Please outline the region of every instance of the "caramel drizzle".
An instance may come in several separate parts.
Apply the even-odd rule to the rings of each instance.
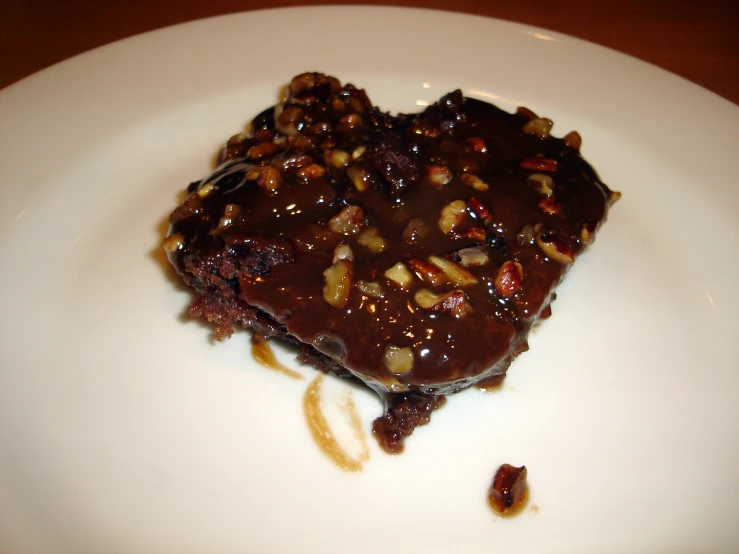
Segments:
[[[315,442],[324,455],[330,459],[337,467],[344,471],[357,473],[362,470],[364,462],[368,460],[370,454],[366,439],[354,401],[350,392],[343,400],[340,406],[349,419],[355,436],[363,446],[358,459],[352,458],[340,445],[334,436],[322,411],[320,405],[323,382],[323,375],[318,375],[310,384],[306,390],[303,401],[303,407],[308,427]]]
[[[303,375],[295,371],[288,368],[279,362],[276,358],[273,351],[270,346],[266,341],[252,341],[252,354],[255,360],[262,365],[285,375],[293,379],[300,380],[306,379]]]

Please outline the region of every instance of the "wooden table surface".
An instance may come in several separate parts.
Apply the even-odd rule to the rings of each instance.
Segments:
[[[402,0],[395,2],[368,0],[365,4],[389,4],[446,9],[515,21],[568,34],[616,49],[671,71],[739,104],[739,5],[736,0],[539,0]],[[173,24],[215,15],[269,7],[343,3],[334,1],[270,0],[0,0],[0,89],[50,65],[82,52],[119,39]]]

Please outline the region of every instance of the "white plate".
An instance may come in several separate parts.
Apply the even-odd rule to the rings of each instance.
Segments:
[[[0,372],[0,551],[79,553],[378,553],[392,550],[425,552],[726,552],[739,547],[739,342],[738,247],[739,108],[705,90],[632,58],[565,36],[500,21],[441,12],[355,7],[248,12],[172,27],[106,46],[45,70],[0,93],[0,247],[3,362]],[[532,336],[531,351],[515,361],[503,390],[490,394],[472,390],[456,396],[408,441],[404,455],[388,457],[371,441],[371,457],[362,474],[342,474],[313,445],[300,409],[306,382],[294,381],[253,364],[244,332],[224,344],[211,344],[207,327],[180,317],[190,296],[171,279],[158,246],[166,218],[186,183],[206,174],[218,145],[276,98],[278,89],[295,73],[314,69],[330,72],[367,89],[375,103],[392,110],[412,110],[456,87],[510,109],[521,103],[554,120],[556,135],[577,128],[585,139],[583,151],[609,185],[624,193],[596,244],[567,277],[551,318]],[[536,512],[500,521],[486,506],[486,491],[496,467],[502,463],[527,464]],[[366,429],[381,406],[370,393],[354,391]],[[346,386],[331,381],[329,402]],[[298,368],[285,351],[280,359]]]

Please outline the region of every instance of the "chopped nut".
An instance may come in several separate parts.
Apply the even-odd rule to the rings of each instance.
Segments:
[[[524,505],[528,496],[527,471],[525,466],[517,467],[507,464],[503,464],[498,468],[488,492],[488,497],[489,505],[498,513],[504,516],[515,512]]]
[[[230,227],[233,223],[234,219],[240,215],[240,207],[235,204],[227,204],[224,209],[224,213],[219,222],[217,227],[213,232],[213,234],[217,235],[223,232]]]
[[[346,111],[346,105],[340,96],[335,96],[331,101],[331,105],[334,110],[338,112],[342,112]]]
[[[453,239],[472,240],[482,243],[486,241],[487,235],[485,228],[481,227],[472,227],[462,230],[455,230],[450,233]]]
[[[533,244],[536,234],[540,229],[542,225],[537,223],[535,227],[529,224],[521,228],[521,229],[517,235],[517,242],[521,247],[525,244]]]
[[[467,205],[463,200],[455,200],[442,208],[441,216],[438,222],[439,227],[445,234],[449,234],[456,227],[462,223],[466,215]]]
[[[206,184],[200,187],[197,191],[198,197],[199,195],[202,199],[208,196],[216,187],[211,183],[206,183]]]
[[[399,347],[391,344],[386,347],[384,357],[385,364],[388,370],[397,375],[400,375],[408,373],[413,369],[415,361],[412,349],[409,347]]]
[[[365,146],[358,146],[352,153],[351,158],[352,156],[352,161],[356,161],[360,159],[364,154],[366,151],[367,147]]]
[[[302,124],[304,116],[304,112],[300,107],[294,106],[285,106],[275,119],[275,126],[277,130],[289,136],[296,136],[298,133],[298,125]]]
[[[460,258],[460,264],[465,267],[477,267],[489,264],[489,257],[485,249],[478,247],[463,248],[457,252]]]
[[[251,169],[246,173],[245,178],[246,181],[253,181],[258,179],[261,174],[261,168],[257,167],[252,169]]]
[[[229,147],[237,146],[239,145],[248,139],[247,133],[242,132],[232,136],[227,142],[226,146]]]
[[[276,190],[282,184],[282,177],[279,171],[272,167],[266,167],[261,170],[259,177],[257,179],[257,184],[265,190],[270,191]]]
[[[527,182],[533,185],[539,193],[545,196],[553,196],[553,180],[551,176],[543,174],[536,173],[531,175],[527,177]]]
[[[367,171],[355,165],[348,168],[346,172],[347,177],[350,179],[355,188],[361,192],[366,190],[368,188],[370,180],[370,176]]]
[[[169,253],[173,253],[177,251],[183,247],[185,243],[185,236],[179,233],[168,236],[163,242],[163,247],[165,251]]]
[[[356,282],[356,288],[363,294],[372,297],[378,298],[382,298],[385,294],[385,290],[381,283],[374,281],[367,281],[361,280]]]
[[[561,205],[554,197],[550,196],[541,199],[537,205],[545,212],[551,215],[555,215],[561,213]]]
[[[490,209],[476,197],[471,197],[468,201],[470,210],[475,216],[478,219],[487,225],[492,221],[492,213]]]
[[[622,195],[620,192],[616,191],[610,191],[608,198],[609,207],[614,205],[620,199]]]
[[[197,214],[201,213],[203,208],[202,199],[198,194],[190,194],[186,199],[184,203],[174,210],[170,217],[170,223],[174,225]]]
[[[542,118],[533,118],[524,125],[523,130],[524,134],[533,134],[543,139],[549,137],[553,124],[553,123],[550,119]]]
[[[429,256],[428,261],[442,271],[449,281],[458,286],[466,286],[474,284],[478,282],[478,279],[467,270],[455,263],[444,258],[436,256]]]
[[[312,137],[302,134],[298,134],[295,136],[290,136],[288,139],[288,143],[296,152],[300,153],[304,153],[312,149],[316,146],[316,140]]]
[[[274,130],[262,128],[256,131],[253,135],[253,139],[256,143],[273,142],[275,138],[275,134]]]
[[[340,260],[344,259],[350,261],[354,261],[352,249],[349,245],[343,243],[339,243],[336,247],[334,251],[333,259],[333,263],[336,263]]]
[[[512,261],[506,261],[500,268],[495,279],[495,287],[499,294],[505,298],[511,297],[520,289],[524,278],[523,269],[520,263]]]
[[[358,113],[362,113],[365,111],[365,107],[360,99],[353,96],[348,98],[348,107],[353,111]]]
[[[534,156],[525,158],[521,161],[520,166],[522,169],[536,171],[542,171],[553,172],[557,170],[558,166],[557,160],[541,157]]]
[[[571,264],[574,260],[574,254],[571,248],[553,232],[540,232],[536,238],[536,243],[546,256],[562,264]]]
[[[537,114],[531,110],[525,107],[521,106],[519,108],[518,106],[516,113],[530,120],[538,118]]]
[[[403,239],[408,243],[415,243],[419,241],[429,233],[429,229],[427,224],[423,218],[417,217],[410,220],[403,232]]]
[[[408,262],[412,271],[416,274],[418,278],[425,282],[430,284],[435,287],[439,286],[447,281],[447,279],[443,272],[437,267],[423,260],[413,258]]]
[[[324,176],[326,172],[325,167],[315,163],[300,168],[295,175],[301,180],[308,181],[318,179]]]
[[[450,313],[456,317],[463,317],[473,310],[464,292],[460,290],[452,291],[438,295],[427,289],[421,289],[414,294],[414,299],[417,305],[421,308],[442,313]]]
[[[256,160],[264,158],[272,155],[279,151],[280,147],[272,142],[263,142],[263,143],[250,147],[247,152],[247,156],[249,159]]]
[[[362,119],[360,115],[356,113],[352,113],[344,116],[340,119],[339,124],[339,130],[343,132],[350,131],[360,126],[362,122]]]
[[[384,377],[386,378],[378,379],[379,383],[386,388],[389,392],[398,394],[399,393],[408,392],[408,386],[399,382],[397,378],[393,377]]]
[[[316,77],[314,73],[308,72],[295,76],[290,83],[289,88],[291,94],[298,94],[309,90],[313,88],[316,84]]]
[[[589,244],[593,239],[595,231],[595,225],[589,224],[585,224],[581,230],[580,237],[580,242],[583,244]]]
[[[335,149],[337,145],[337,139],[333,136],[327,136],[323,141],[320,146],[320,150],[324,151],[324,161],[326,160],[328,151]],[[326,164],[330,164],[327,161]]]
[[[380,234],[378,227],[372,227],[363,231],[362,231],[358,237],[357,242],[367,248],[372,252],[376,254],[380,253],[386,248],[387,244],[384,238]]]
[[[384,276],[391,281],[392,281],[399,285],[402,289],[406,290],[410,288],[413,282],[413,277],[406,266],[401,262],[399,262],[384,272]]]
[[[564,143],[569,147],[575,150],[580,151],[582,143],[582,139],[580,135],[577,131],[572,131],[563,137]]]
[[[460,177],[464,184],[471,187],[476,190],[481,191],[485,191],[489,189],[489,185],[483,181],[477,176],[473,174],[467,173],[463,173]]]
[[[331,130],[331,124],[327,122],[315,122],[305,127],[302,132],[309,135],[314,136],[320,136],[328,134]]]
[[[326,163],[334,167],[339,169],[347,167],[349,165],[351,157],[346,151],[338,149],[332,150],[327,150],[325,154],[325,159]]]
[[[350,205],[345,207],[337,214],[329,220],[329,229],[333,232],[339,234],[350,235],[358,233],[363,228],[364,218],[363,210],[359,206]]]
[[[310,155],[293,153],[289,155],[276,157],[271,161],[271,166],[283,173],[289,174],[302,167],[312,164],[313,160]]]
[[[465,140],[465,145],[472,150],[479,153],[486,153],[488,149],[487,145],[483,139],[478,137],[472,137]]]
[[[432,165],[425,168],[425,182],[437,188],[439,188],[449,183],[452,179],[453,175],[449,167],[442,165]]]
[[[353,265],[349,260],[342,259],[323,271],[324,280],[323,295],[324,299],[332,306],[338,308],[342,308],[347,304],[351,290],[353,273]]]

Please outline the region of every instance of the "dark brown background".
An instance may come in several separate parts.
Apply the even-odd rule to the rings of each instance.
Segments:
[[[430,0],[423,2],[408,0],[393,2],[370,0],[366,4],[389,4],[447,9],[451,5],[457,11],[490,16],[520,22],[569,34],[616,49],[674,72],[734,102],[739,105],[739,2],[735,0],[501,0]],[[343,3],[334,1],[270,0],[0,0],[0,89],[54,63],[98,46],[136,34],[169,25],[214,15],[268,7]]]

